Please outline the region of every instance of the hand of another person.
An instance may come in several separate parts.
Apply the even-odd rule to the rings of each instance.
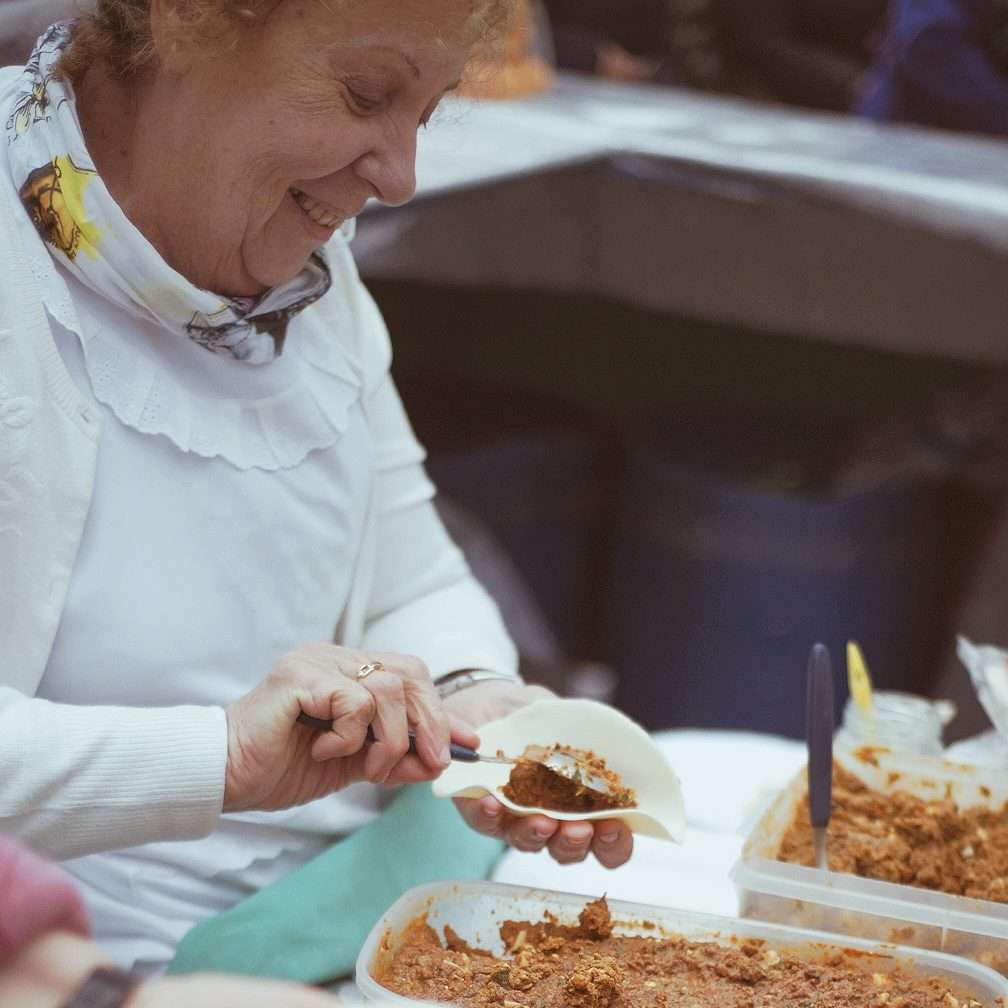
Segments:
[[[501,838],[518,850],[536,853],[546,847],[559,864],[583,862],[590,852],[606,868],[617,868],[631,857],[634,837],[620,820],[588,821],[560,821],[545,815],[515,816],[490,794],[481,798],[456,799],[455,804],[466,823],[480,833]],[[492,680],[457,691],[444,701],[445,710],[474,728],[508,714],[537,700],[554,698],[554,694],[542,687]]]
[[[650,80],[660,67],[656,62],[634,55],[615,42],[604,42],[597,46],[596,65],[596,74],[606,79],[627,82],[641,82]]]
[[[0,1004],[28,1008],[59,1008],[74,996],[87,978],[96,968],[110,965],[108,959],[95,944],[79,936],[63,932],[49,932],[21,950],[12,960],[0,965]],[[275,1008],[324,1008],[335,1004],[335,999],[324,993],[291,983],[209,974],[201,974],[188,977],[157,979],[141,984],[128,997],[123,1008]]]
[[[322,643],[306,645],[283,657],[260,685],[227,707],[228,757],[223,811],[276,810],[310,802],[357,781],[394,784],[432,780],[449,764],[449,740],[474,747],[479,741],[467,725],[451,719],[439,699],[426,666],[417,658],[399,654],[367,653]],[[334,722],[332,730],[321,734],[295,720],[300,713]],[[416,755],[408,752],[410,728],[416,735]],[[370,665],[382,666],[361,678],[360,669]],[[368,744],[365,736],[370,726],[377,740]]]
[[[199,974],[189,977],[157,979],[142,985],[129,999],[122,1008],[224,1008],[332,1008],[339,1003],[335,996],[289,982],[210,974]]]

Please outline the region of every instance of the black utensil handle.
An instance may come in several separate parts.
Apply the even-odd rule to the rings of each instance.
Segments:
[[[450,746],[451,760],[462,762],[478,762],[480,758],[478,752],[472,749],[453,742]],[[314,717],[301,711],[297,718],[298,722],[319,732],[329,732],[332,728],[332,721]],[[416,741],[415,734],[410,730],[409,735],[409,751],[416,754]],[[369,725],[366,735],[366,740],[373,743],[376,739],[373,730]]]
[[[813,645],[808,668],[806,716],[806,730],[808,753],[808,786],[811,825],[815,828],[827,827],[830,818],[832,794],[832,747],[834,727],[834,690],[830,655],[824,644]]]

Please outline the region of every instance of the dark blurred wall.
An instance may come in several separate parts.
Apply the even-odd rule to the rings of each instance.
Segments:
[[[430,450],[431,471],[492,528],[535,593],[571,658],[604,660],[621,674],[620,703],[651,727],[698,723],[799,733],[801,704],[786,701],[801,685],[810,639],[824,636],[840,653],[848,636],[861,638],[879,685],[931,692],[953,636],[970,570],[986,541],[995,497],[964,505],[915,475],[914,441],[933,437],[919,423],[937,397],[969,385],[988,369],[936,359],[895,355],[643,311],[607,300],[526,290],[454,289],[388,281],[369,283],[389,324],[396,355],[394,371],[419,434]],[[879,452],[866,431],[891,429],[893,416],[905,418]]]

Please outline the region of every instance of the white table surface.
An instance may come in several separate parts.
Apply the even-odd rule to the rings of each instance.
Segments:
[[[1007,364],[1008,348],[1003,336],[1008,290],[1001,282],[1008,243],[1008,143],[664,88],[613,84],[561,75],[551,92],[521,101],[481,102],[450,98],[418,140],[417,198],[404,208],[370,205],[361,217],[354,252],[365,280],[403,280],[443,288],[533,289],[604,297],[671,315],[884,350]]]
[[[797,183],[850,204],[872,207],[873,211],[968,234],[1002,248],[1008,246],[1008,145],[1003,140],[864,120],[665,87],[613,84],[561,74],[551,92],[521,101],[476,102],[449,98],[418,142],[417,176],[419,197],[603,157],[643,155],[687,165]]]

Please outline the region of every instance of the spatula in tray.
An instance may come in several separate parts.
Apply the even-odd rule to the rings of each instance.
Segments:
[[[808,666],[806,716],[806,735],[808,754],[808,792],[810,820],[814,835],[815,853],[815,867],[828,871],[827,832],[831,813],[834,716],[834,691],[830,655],[825,645],[818,643],[812,647]]]

